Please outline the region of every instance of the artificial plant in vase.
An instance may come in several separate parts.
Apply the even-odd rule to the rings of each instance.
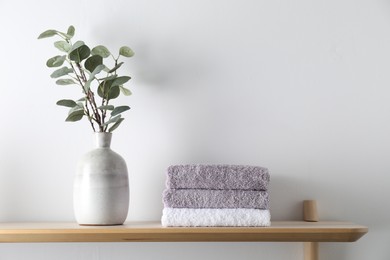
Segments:
[[[124,63],[118,59],[122,57],[131,57],[135,54],[128,46],[122,46],[116,56],[102,45],[90,48],[82,41],[72,42],[75,32],[75,27],[70,25],[66,33],[55,30],[47,30],[39,35],[38,39],[56,36],[61,39],[54,42],[54,46],[62,53],[47,60],[46,65],[51,68],[55,68],[51,75],[58,85],[75,85],[81,88],[82,96],[78,100],[68,99],[58,100],[57,105],[64,106],[70,108],[66,120],[72,122],[78,121],[85,117],[89,122],[95,134],[96,148],[84,155],[79,162],[74,182],[74,211],[77,222],[82,225],[114,225],[123,224],[127,217],[129,204],[129,190],[127,166],[125,161],[121,156],[110,149],[111,133],[123,122],[122,113],[130,109],[130,106],[115,106],[110,102],[118,97],[121,93],[125,95],[131,95],[130,91],[123,85],[130,80],[130,76],[120,76],[117,71]],[[111,57],[111,66],[106,65]]]
[[[75,32],[75,26],[69,26],[66,33],[55,30],[47,30],[39,35],[38,39],[46,38],[56,36],[61,39],[54,42],[54,46],[61,52],[61,55],[57,55],[47,60],[46,65],[51,68],[56,68],[50,76],[56,80],[56,84],[61,85],[77,85],[81,88],[83,96],[76,100],[68,99],[58,100],[57,105],[68,107],[70,108],[66,121],[74,122],[81,120],[84,116],[88,119],[94,132],[111,132],[117,128],[123,120],[121,113],[131,108],[128,106],[119,106],[115,107],[109,102],[117,98],[121,93],[126,96],[131,95],[130,90],[123,85],[130,80],[131,76],[118,76],[118,70],[124,63],[118,59],[122,57],[131,57],[135,54],[129,47],[125,46],[121,47],[116,57],[105,46],[101,45],[91,48],[82,41],[71,42]],[[105,65],[104,62],[108,58],[112,58],[112,66]]]

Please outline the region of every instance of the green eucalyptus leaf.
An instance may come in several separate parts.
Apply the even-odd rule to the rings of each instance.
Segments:
[[[78,100],[77,104],[76,108],[77,107],[84,110],[84,103],[83,102],[79,102]]]
[[[119,115],[115,117],[111,117],[110,120],[109,120],[105,123],[103,124],[106,125],[117,122],[119,119],[120,121],[121,115]]]
[[[57,85],[65,85],[78,84],[72,79],[58,79],[56,82]]]
[[[111,133],[112,132],[119,127],[119,125],[123,122],[124,118],[120,118],[116,123],[115,121],[115,124],[110,127],[108,131]]]
[[[82,110],[76,110],[74,111],[68,115],[68,116],[65,121],[70,122],[75,122],[81,120],[84,115],[84,111]]]
[[[122,86],[119,86],[119,87],[121,91],[125,96],[129,96],[132,95],[132,92],[128,89]]]
[[[97,89],[97,94],[98,92],[99,97],[104,98],[105,98],[104,91],[102,84],[100,84]]]
[[[90,85],[97,74],[99,73],[106,68],[105,65],[101,64],[102,65],[99,65],[94,69],[90,75],[90,76],[87,82],[85,83],[84,88],[87,92],[90,88]]]
[[[58,31],[50,29],[51,30],[47,30],[42,33],[38,36],[38,39],[46,38],[51,37],[58,34]]]
[[[62,32],[55,30],[49,29],[51,30],[47,30],[39,35],[38,38],[39,39],[51,37],[55,35],[58,35],[63,38],[67,40],[69,40],[73,37],[72,36]]]
[[[122,46],[119,51],[119,54],[125,57],[130,57],[134,56],[134,53],[132,49],[126,46]]]
[[[83,102],[87,100],[87,98],[85,97],[83,97],[77,100],[78,101]]]
[[[113,86],[113,80],[106,80],[102,82],[101,82],[97,90],[98,90],[98,95],[104,99],[108,99],[108,100],[117,98],[119,96],[120,92],[119,86]]]
[[[114,86],[114,81],[115,81],[119,78],[114,78],[116,79],[103,80],[100,84],[97,90],[98,90],[98,95],[103,98],[108,100],[117,98],[119,96],[120,92],[119,86]]]
[[[61,32],[58,31],[57,34],[63,38],[67,40],[69,40],[73,37],[65,33]]]
[[[81,105],[78,101],[77,105],[69,110],[68,115],[69,115],[76,111],[84,111],[84,108],[82,102]]]
[[[67,53],[71,48],[71,46],[68,42],[64,41],[56,41],[55,43],[54,41],[54,46],[61,51],[62,51]]]
[[[71,39],[75,34],[75,27],[71,25],[72,26],[69,26],[67,31],[67,35],[70,36]]]
[[[108,71],[108,73],[112,73],[116,71],[117,69],[121,67],[124,62],[119,62],[121,63],[118,63],[115,67]]]
[[[110,75],[110,76],[103,78],[99,78],[99,80],[104,81],[109,81],[114,79],[117,78],[117,75]]]
[[[94,55],[98,55],[104,58],[106,58],[110,56],[110,52],[106,47],[102,45],[99,45],[95,47],[91,50],[91,53]]]
[[[57,78],[65,75],[69,75],[68,74],[73,72],[73,70],[69,68],[64,66],[64,67],[61,68],[56,70],[50,75],[52,79],[53,78]]]
[[[65,55],[61,56],[60,55],[52,57],[48,60],[47,61],[46,63],[47,67],[57,67],[61,66],[64,62],[66,58],[66,56]]]
[[[90,50],[88,46],[87,45],[83,45],[75,49],[69,53],[69,59],[73,61],[78,63],[85,59],[89,57],[90,53]]]
[[[77,104],[75,101],[67,99],[62,99],[64,100],[59,100],[56,104],[60,106],[63,106],[72,108],[78,105]]]
[[[89,80],[84,84],[84,88],[85,92],[89,92],[88,91],[90,88],[91,83],[92,83],[92,78],[90,78],[91,80]]]
[[[97,89],[98,95],[102,98],[107,99],[109,90],[110,90],[113,80],[109,79],[107,80],[103,80],[99,85]]]
[[[114,106],[112,105],[106,105],[104,106],[99,106],[98,109],[103,110],[114,110]]]
[[[108,94],[108,98],[109,100],[117,98],[119,96],[120,92],[119,86],[112,86],[109,90]]]
[[[105,70],[103,69],[107,67],[106,66],[102,64],[97,66],[96,66],[92,72],[91,75],[91,77],[94,77],[98,74],[103,70]]]
[[[94,56],[90,56],[85,62],[84,65],[86,69],[92,73],[95,69],[97,66],[102,65],[103,61],[103,58],[101,56],[97,55],[92,55]]]
[[[115,108],[111,113],[111,117],[115,116],[122,113],[123,112],[128,110],[131,108],[128,106],[117,106],[119,107],[115,107]]]
[[[76,41],[72,46],[70,52],[71,52],[76,49],[86,44],[82,41]]]
[[[112,86],[118,86],[122,85],[131,79],[131,77],[127,76],[120,76],[122,77],[118,77],[113,81]]]

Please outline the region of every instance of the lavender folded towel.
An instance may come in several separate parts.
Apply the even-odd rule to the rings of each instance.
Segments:
[[[165,207],[172,208],[242,208],[265,209],[269,209],[269,197],[267,191],[237,190],[216,190],[194,189],[166,189],[163,193],[163,202]]]
[[[167,188],[176,189],[199,189],[236,190],[267,190],[270,178],[270,176],[267,168],[255,166],[233,165],[207,165],[197,164],[195,165],[175,165],[168,167],[167,174],[167,180],[166,182]]]

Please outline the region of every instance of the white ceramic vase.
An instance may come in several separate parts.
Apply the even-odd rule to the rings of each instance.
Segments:
[[[118,225],[123,224],[127,217],[129,204],[129,188],[128,175],[126,163],[122,157],[110,149],[112,133],[95,133],[95,148],[83,156],[79,162],[76,175],[74,181],[74,193],[73,197],[74,203],[74,211],[77,222],[81,225]]]

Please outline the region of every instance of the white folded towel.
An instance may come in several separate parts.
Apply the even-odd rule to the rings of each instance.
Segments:
[[[234,209],[222,208],[224,209],[196,208],[164,208],[161,222],[163,227],[176,226],[199,227],[234,226],[270,226],[271,222],[270,210],[250,209],[240,208]]]

